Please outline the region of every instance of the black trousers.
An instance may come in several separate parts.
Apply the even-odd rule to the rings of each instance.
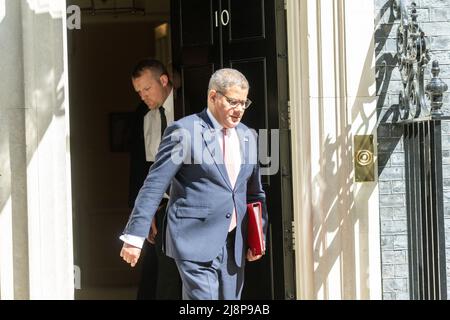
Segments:
[[[155,241],[155,245],[150,244],[146,239],[143,248],[142,273],[138,291],[137,300],[181,300],[182,294],[182,285],[179,273],[175,261],[171,258],[166,256],[162,249],[163,237],[163,231],[164,225],[163,220],[165,213],[167,201],[163,200],[164,204],[156,214],[156,221],[158,232]]]

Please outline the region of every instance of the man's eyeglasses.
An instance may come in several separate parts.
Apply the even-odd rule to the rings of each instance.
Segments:
[[[238,107],[239,106],[245,109],[249,108],[249,107],[252,103],[253,102],[249,99],[248,99],[245,101],[234,99],[227,96],[221,92],[219,91],[215,91],[224,97],[227,101],[228,103],[233,109]]]

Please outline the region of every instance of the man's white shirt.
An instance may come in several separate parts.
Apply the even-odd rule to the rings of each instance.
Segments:
[[[161,140],[161,118],[159,108],[150,110],[145,116],[144,118],[143,125],[145,146],[146,162],[154,162]],[[165,113],[167,120],[167,125],[170,125],[174,120],[174,109],[173,88],[169,95],[163,104],[163,108],[165,109]]]

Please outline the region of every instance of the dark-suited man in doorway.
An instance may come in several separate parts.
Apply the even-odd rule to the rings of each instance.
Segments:
[[[132,83],[135,90],[143,101],[136,109],[132,131],[130,166],[130,185],[129,204],[132,209],[140,188],[141,188],[151,166],[154,162],[161,139],[165,130],[174,120],[174,93],[172,84],[165,66],[158,60],[147,58],[138,62],[132,72]],[[143,261],[141,280],[139,286],[137,298],[141,300],[164,299],[181,299],[181,281],[174,260],[163,253],[162,242],[162,236],[165,227],[164,218],[168,197],[166,192],[159,205],[152,222],[152,226],[143,247],[145,253]],[[136,239],[131,235],[126,239],[130,243],[135,243]],[[137,242],[142,245],[141,241]]]
[[[166,255],[175,259],[183,284],[183,299],[201,300],[222,299],[234,300],[240,299],[244,282],[244,270],[246,260],[253,261],[260,259],[263,255],[255,255],[246,245],[248,219],[246,212],[247,202],[261,202],[263,223],[264,237],[267,229],[267,212],[257,156],[257,134],[240,122],[245,110],[250,106],[251,102],[247,97],[249,89],[249,83],[243,74],[233,69],[220,69],[213,74],[209,83],[207,103],[208,107],[200,113],[189,116],[175,122],[166,129],[154,163],[137,197],[134,208],[121,238],[125,242],[120,254],[125,261],[133,266],[137,263],[141,251],[139,242],[131,243],[126,238],[131,236],[142,241],[148,233],[153,217],[166,190],[170,186],[170,196],[167,213],[167,227],[164,239]]]

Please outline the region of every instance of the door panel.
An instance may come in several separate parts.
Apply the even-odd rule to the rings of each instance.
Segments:
[[[228,0],[227,7],[229,10],[230,16],[229,31],[226,38],[229,43],[234,42],[254,40],[263,40],[265,37],[265,25],[264,4],[264,0],[248,0],[244,1],[240,0]]]
[[[187,115],[200,112],[206,107],[207,95],[207,90],[209,82],[211,75],[214,71],[214,64],[210,63],[205,65],[183,66],[181,69],[183,96],[188,97],[188,99],[183,99],[184,114]]]
[[[182,93],[181,97],[176,97],[175,105],[183,105],[175,111],[176,119],[202,110],[206,107],[207,101],[206,96],[209,79],[212,73],[222,65],[220,26],[216,26],[215,13],[219,11],[219,3],[215,0],[171,0],[172,56],[173,64],[181,73]]]
[[[214,35],[213,6],[212,4],[213,0],[203,1],[205,0],[191,0],[187,1],[181,1],[180,6],[180,16],[183,18],[180,20],[181,30],[181,44],[183,47],[196,46],[213,45],[215,40]]]
[[[255,57],[255,58],[239,60],[234,60],[230,61],[230,66],[242,72],[246,77],[250,84],[250,88],[248,97],[252,102],[250,108],[246,110],[242,121],[248,126],[256,130],[269,128],[268,119],[268,112],[269,108],[267,100],[267,86],[268,82],[266,68],[266,57]],[[263,174],[262,179],[263,186],[267,189],[270,185],[270,176]]]
[[[256,58],[237,60],[230,60],[230,66],[242,72],[246,77],[250,84],[250,88],[248,97],[252,102],[250,108],[246,110],[243,118],[243,122],[250,127],[256,129],[268,127],[268,121],[267,116],[268,112],[267,97],[267,84],[266,61],[265,57],[256,57]]]

